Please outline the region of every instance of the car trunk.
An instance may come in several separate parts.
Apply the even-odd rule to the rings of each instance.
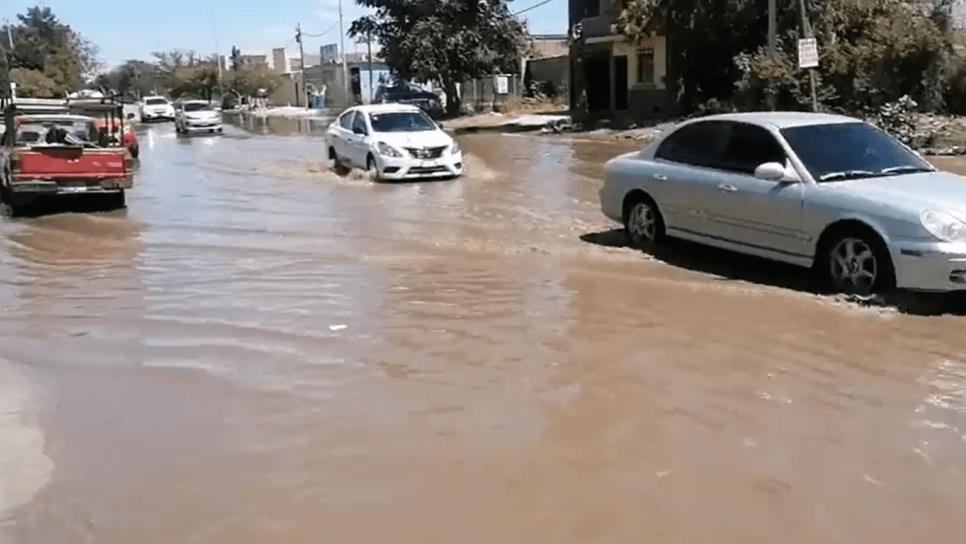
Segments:
[[[11,184],[15,187],[20,186],[24,189],[33,185],[37,190],[48,191],[52,190],[61,191],[69,187],[78,190],[89,190],[93,189],[112,190],[130,188],[132,179],[131,168],[131,160],[125,148],[106,148],[94,149],[77,146],[35,146],[13,150],[11,164]]]

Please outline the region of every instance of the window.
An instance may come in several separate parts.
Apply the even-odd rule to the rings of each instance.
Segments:
[[[431,131],[437,128],[434,122],[422,112],[389,112],[391,113],[372,114],[371,119],[374,132],[412,132]]]
[[[339,122],[340,126],[347,131],[351,131],[352,129],[355,112],[354,111],[350,111],[345,113],[340,117]]]
[[[357,113],[354,119],[353,126],[353,132],[360,134],[368,134],[365,119],[365,115],[361,113]]]
[[[653,86],[655,73],[654,52],[653,48],[646,48],[638,50],[637,79],[638,83]]]
[[[583,12],[582,14],[584,18],[596,17],[600,15],[600,4],[602,0],[583,0]]]
[[[844,179],[867,178],[888,175],[902,175],[931,170],[930,166],[892,137],[878,129],[864,123],[849,123],[803,126],[784,129],[782,133],[789,145],[816,181],[840,181]]]
[[[731,133],[728,145],[722,157],[720,165],[721,169],[749,174],[753,174],[759,165],[769,162],[778,162],[784,164],[787,158],[784,150],[772,134],[762,127],[743,123],[729,123]]]
[[[148,105],[167,105],[168,103],[167,99],[161,98],[150,98],[145,100],[145,104]]]
[[[183,110],[186,112],[207,111],[211,111],[211,107],[205,103],[187,103],[183,105]]]
[[[718,167],[719,161],[730,139],[730,127],[728,123],[713,121],[708,121],[687,125],[679,129],[662,142],[656,153],[657,158],[669,161],[704,167]]]

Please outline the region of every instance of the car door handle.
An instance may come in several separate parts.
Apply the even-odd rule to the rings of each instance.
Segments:
[[[718,188],[720,192],[734,193],[738,191],[738,188],[731,184],[725,183],[718,185]]]
[[[654,174],[652,178],[658,181],[666,181],[668,180],[667,176],[666,176],[662,174]]]

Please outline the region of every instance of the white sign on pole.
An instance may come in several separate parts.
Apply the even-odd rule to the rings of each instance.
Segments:
[[[799,67],[803,69],[811,68],[815,68],[819,66],[819,58],[817,40],[813,38],[814,39],[800,39],[798,42],[798,56]]]
[[[496,76],[495,81],[496,93],[503,95],[508,94],[509,90],[509,82],[507,76]]]

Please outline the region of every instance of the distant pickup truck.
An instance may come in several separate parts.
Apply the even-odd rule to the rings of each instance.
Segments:
[[[124,124],[121,105],[101,99],[98,103],[82,104],[85,115],[70,114],[72,107],[81,105],[55,101],[9,102],[3,104],[4,119],[0,165],[0,195],[14,213],[40,199],[65,195],[99,195],[115,207],[124,207],[125,191],[133,186],[132,158],[123,141]],[[102,123],[97,123],[100,118],[107,119]]]

